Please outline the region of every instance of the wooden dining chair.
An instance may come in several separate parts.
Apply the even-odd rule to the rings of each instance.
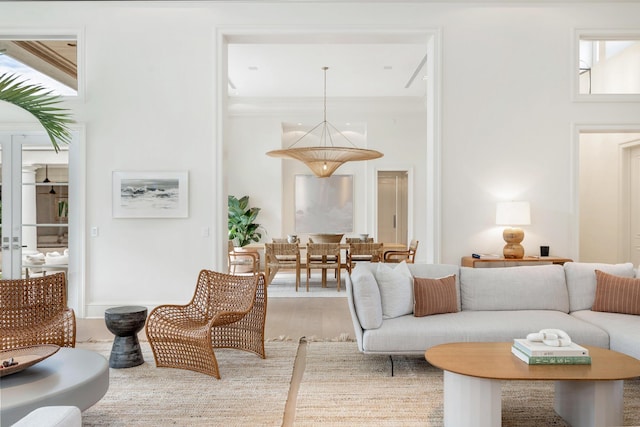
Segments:
[[[399,263],[405,261],[408,263],[415,263],[415,257],[419,241],[415,240],[411,240],[409,247],[405,250],[400,250],[386,251],[384,254],[384,262],[389,263]]]
[[[265,270],[267,286],[271,283],[279,269],[294,269],[296,276],[296,283],[295,288],[297,293],[299,287],[300,279],[301,262],[300,257],[300,250],[297,243],[265,243]]]
[[[381,262],[383,243],[369,243],[355,242],[350,244],[346,257],[346,267],[348,272],[350,273],[354,267],[356,262]]]
[[[228,240],[228,273],[235,274],[238,267],[245,267],[249,268],[253,274],[257,274],[260,267],[260,257],[258,252],[244,252],[236,251],[232,240]]]
[[[341,264],[341,249],[339,243],[307,243],[306,268],[307,277],[306,286],[308,292],[309,290],[309,281],[312,269],[320,269],[322,273],[322,287],[326,287],[327,277],[327,270],[336,270],[337,290],[340,291],[341,277],[340,273],[342,265]]]

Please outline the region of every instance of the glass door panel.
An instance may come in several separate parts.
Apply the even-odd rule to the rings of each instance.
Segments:
[[[56,154],[45,134],[35,133],[26,135],[15,135],[0,137],[2,148],[2,204],[4,208],[2,214],[2,278],[16,278],[47,274],[48,272],[67,271],[68,265],[68,258],[67,254],[69,230],[68,222],[69,212],[68,157],[67,151],[62,151]]]

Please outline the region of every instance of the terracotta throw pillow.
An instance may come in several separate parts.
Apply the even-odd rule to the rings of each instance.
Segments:
[[[456,275],[451,275],[446,277],[437,279],[427,278],[414,278],[414,317],[421,317],[435,314],[450,313],[454,313],[458,311],[457,303],[456,284]]]
[[[599,270],[595,270],[596,278],[596,288],[595,299],[592,307],[592,311],[610,312],[627,314],[640,315],[640,278],[631,278],[618,276],[605,273]]]

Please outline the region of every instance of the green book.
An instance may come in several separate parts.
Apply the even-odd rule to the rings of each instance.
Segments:
[[[527,364],[532,365],[555,365],[559,364],[570,365],[591,365],[591,356],[529,356],[525,354],[516,347],[512,345],[512,353]]]

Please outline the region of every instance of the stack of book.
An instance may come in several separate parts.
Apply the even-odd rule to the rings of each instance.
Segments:
[[[557,347],[549,346],[541,342],[533,342],[526,339],[514,339],[511,351],[516,356],[527,364],[534,365],[565,364],[591,364],[591,358],[587,349],[577,344],[572,343],[568,346]]]

